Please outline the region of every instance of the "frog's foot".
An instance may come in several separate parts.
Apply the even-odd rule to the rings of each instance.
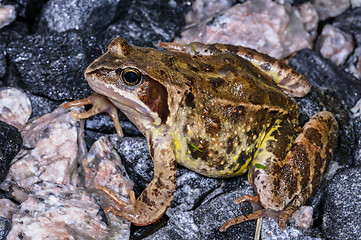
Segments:
[[[237,224],[248,221],[252,220],[257,219],[263,216],[266,209],[261,209],[263,210],[259,210],[247,215],[242,215],[232,219],[226,221],[226,222],[219,230],[220,232],[224,232],[226,230],[230,227]]]
[[[64,104],[64,108],[68,108],[76,106],[92,105],[92,108],[86,112],[82,113],[74,113],[74,111],[71,115],[75,118],[82,119],[88,118],[99,113],[105,112],[109,114],[113,121],[116,129],[117,134],[122,137],[124,136],[118,117],[118,110],[111,102],[106,96],[101,95],[97,93],[95,93],[90,96],[86,98],[70,102]]]
[[[239,204],[243,202],[247,201],[252,204],[253,209],[253,213],[246,215],[242,215],[232,219],[227,220],[219,230],[221,232],[223,232],[230,227],[237,224],[248,221],[256,219],[261,217],[264,216],[266,209],[263,209],[259,202],[259,197],[257,196],[245,195],[235,200],[234,203]]]
[[[173,150],[171,147],[173,143],[170,141],[171,136],[162,137],[161,139],[155,138],[150,141],[155,144],[153,150],[151,153],[154,160],[154,177],[147,187],[136,200],[133,191],[129,191],[130,203],[125,202],[107,188],[100,186],[96,187],[107,194],[109,198],[115,202],[116,207],[109,207],[105,208],[105,212],[111,212],[116,215],[124,218],[131,222],[137,226],[143,226],[151,224],[159,220],[163,215],[169,206],[173,198],[173,195],[177,187],[176,174],[177,168]]]
[[[97,185],[96,188],[103,191],[107,196],[117,204],[118,209],[112,206],[109,206],[104,209],[104,212],[107,213],[111,212],[115,215],[127,218],[126,215],[129,215],[134,214],[135,205],[136,201],[134,191],[130,190],[129,189],[128,194],[130,199],[130,203],[128,203],[122,200],[114,193],[109,189],[108,188],[103,186]]]

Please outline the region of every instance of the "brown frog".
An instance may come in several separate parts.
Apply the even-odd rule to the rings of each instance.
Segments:
[[[85,71],[85,76],[90,86],[96,93],[88,98],[70,103],[66,106],[93,104],[93,108],[87,112],[73,115],[79,118],[87,118],[97,113],[106,111],[111,114],[119,135],[123,135],[117,117],[117,108],[121,110],[139,129],[146,136],[154,165],[154,179],[136,200],[133,192],[130,192],[131,203],[124,202],[106,188],[99,186],[116,203],[117,207],[107,207],[106,211],[125,218],[137,225],[147,225],[159,220],[171,203],[176,186],[176,162],[194,171],[209,177],[221,178],[238,176],[248,171],[248,179],[253,185],[258,196],[243,196],[235,202],[249,201],[260,204],[253,213],[227,221],[220,229],[222,231],[235,224],[264,216],[271,216],[278,220],[280,228],[284,228],[286,221],[291,214],[304,204],[321,180],[328,162],[332,155],[337,136],[338,125],[332,114],[326,111],[315,114],[301,129],[298,124],[298,106],[289,96],[302,97],[310,91],[310,84],[301,74],[275,59],[247,48],[220,44],[205,45],[200,43],[193,43],[186,45],[171,43],[160,43],[164,50],[131,46],[127,41],[121,38],[116,38],[109,44],[107,52],[92,63]]]

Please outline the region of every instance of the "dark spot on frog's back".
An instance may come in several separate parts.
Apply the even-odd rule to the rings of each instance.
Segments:
[[[172,68],[174,67],[175,60],[174,56],[168,55],[166,55],[163,60],[163,62],[167,67]]]
[[[199,72],[199,69],[192,65],[188,63],[187,64],[188,68],[192,71],[197,72]]]
[[[141,89],[138,93],[139,98],[144,104],[148,106],[150,110],[157,113],[160,118],[162,123],[165,123],[168,117],[170,112],[169,111],[167,97],[168,99],[168,93],[165,87],[160,83],[147,76],[144,77],[144,82],[141,86],[140,89]]]
[[[312,144],[316,144],[318,146],[322,146],[321,138],[322,136],[318,130],[319,129],[313,128],[308,128],[306,132],[305,131],[305,136]]]
[[[221,78],[209,78],[209,80],[211,84],[213,89],[215,89],[221,86],[225,83],[225,80]]]
[[[226,45],[227,50],[232,53],[237,53],[239,49],[239,47],[232,45]]]
[[[214,67],[208,64],[200,62],[199,65],[201,70],[207,72],[214,72]]]
[[[194,108],[195,106],[194,99],[194,95],[190,92],[186,92],[186,95],[185,102],[188,107]]]

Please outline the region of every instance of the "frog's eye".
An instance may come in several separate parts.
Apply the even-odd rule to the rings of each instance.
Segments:
[[[122,80],[125,84],[133,86],[137,85],[143,81],[143,76],[140,71],[134,68],[126,68],[124,69],[123,69],[120,76]]]

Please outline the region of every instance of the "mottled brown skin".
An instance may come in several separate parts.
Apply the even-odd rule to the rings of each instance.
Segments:
[[[321,179],[336,140],[337,123],[330,112],[323,112],[315,115],[301,131],[298,122],[298,105],[286,95],[299,96],[307,94],[310,84],[304,77],[285,65],[270,57],[245,48],[219,44],[205,45],[198,43],[187,45],[161,43],[169,51],[130,46],[124,39],[118,38],[111,42],[106,53],[91,64],[85,72],[86,79],[98,95],[68,105],[83,105],[90,102],[94,105],[90,112],[75,116],[85,118],[102,111],[114,113],[116,108],[122,110],[147,138],[150,153],[154,163],[154,178],[136,201],[131,192],[131,203],[125,203],[104,187],[98,187],[109,195],[117,204],[117,208],[111,207],[105,209],[129,220],[136,225],[146,225],[154,222],[161,217],[171,202],[176,186],[176,162],[204,175],[212,177],[230,177],[242,174],[250,167],[249,180],[254,186],[258,197],[245,196],[238,201],[258,201],[263,208],[250,215],[244,216],[228,221],[220,230],[224,230],[233,224],[263,216],[273,216],[278,219],[282,229],[289,215],[303,204]],[[106,101],[107,97],[116,107],[111,107]]]

